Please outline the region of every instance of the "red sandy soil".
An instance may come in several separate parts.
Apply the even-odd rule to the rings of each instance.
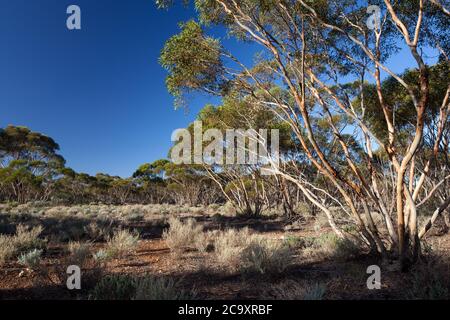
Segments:
[[[375,258],[364,256],[348,261],[338,261],[299,257],[296,263],[283,274],[274,276],[262,275],[247,276],[225,273],[215,263],[213,253],[186,252],[182,257],[174,257],[162,238],[147,239],[140,240],[138,248],[134,254],[108,263],[105,273],[131,274],[136,276],[149,274],[173,277],[180,280],[184,289],[195,289],[198,299],[274,299],[270,292],[272,286],[289,279],[302,283],[316,282],[325,283],[327,287],[325,299],[393,299],[404,298],[405,290],[414,277],[411,273],[403,274],[387,263],[382,265],[382,290],[368,290],[366,284],[367,276],[366,269],[369,265],[381,263]],[[46,279],[34,272],[25,269],[16,263],[12,262],[0,268],[0,299],[84,299],[88,297],[87,292],[77,293],[71,292],[53,280]],[[50,244],[45,254],[44,264],[49,267],[57,265],[66,255],[63,244]],[[439,236],[431,236],[427,240],[447,258],[446,262],[448,268],[450,257],[450,233]],[[273,238],[281,238],[288,233],[281,229],[272,231],[270,226],[262,224],[265,236]],[[309,236],[318,236],[317,232],[289,231],[289,235],[300,237]],[[94,244],[94,250],[103,246],[103,244]],[[212,221],[209,226],[213,228]],[[242,225],[249,223],[244,221]]]

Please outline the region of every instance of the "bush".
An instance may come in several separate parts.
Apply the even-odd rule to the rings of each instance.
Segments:
[[[303,253],[306,255],[322,255],[331,258],[342,260],[348,259],[356,256],[361,253],[361,248],[351,240],[338,238],[334,233],[326,233],[318,237],[309,240],[305,238],[305,245]]]
[[[446,300],[450,299],[450,267],[447,261],[443,258],[435,255],[435,253],[430,253],[424,260],[415,265],[411,272],[412,276],[411,285],[406,291],[406,298],[409,299],[438,300]]]
[[[122,256],[130,253],[135,250],[137,246],[139,238],[139,234],[134,234],[124,229],[115,232],[112,237],[109,238],[107,244],[107,250],[110,255],[114,257],[118,256]]]
[[[74,242],[70,242],[68,246],[69,251],[71,255],[70,254],[69,260],[70,264],[76,265],[81,267],[82,266],[83,266],[90,255],[90,249],[88,244],[86,243]]]
[[[317,283],[313,284],[313,285],[306,287],[305,292],[303,298],[303,300],[323,300],[327,288],[325,284]]]
[[[178,284],[173,279],[169,278],[159,278],[151,276],[145,276],[145,277],[136,281],[136,292],[134,296],[134,300],[187,300],[191,299],[195,297],[195,293],[192,292],[188,293],[178,288]]]
[[[289,235],[284,239],[285,244],[292,248],[304,248],[311,247],[314,243],[314,238],[308,237],[300,237]]]
[[[329,233],[317,238],[317,243],[322,250],[329,255],[334,258],[339,259],[347,259],[355,256],[360,253],[360,248],[352,241],[348,239],[343,239],[339,238],[333,233]]]
[[[197,224],[194,219],[189,219],[185,221],[182,221],[176,218],[172,217],[169,220],[170,229],[163,231],[163,238],[168,246],[174,253],[178,253],[188,248],[193,248],[196,246],[196,242],[199,237],[203,237],[203,227]]]
[[[282,272],[293,262],[293,251],[289,246],[273,241],[261,238],[255,238],[249,245],[242,250],[241,255],[241,269],[245,272],[255,272],[263,274],[268,273],[277,273]]]
[[[135,292],[136,288],[135,279],[128,275],[109,275],[100,280],[100,281],[94,288],[91,293],[90,298],[94,300],[130,300],[133,296]]]
[[[214,250],[214,244],[215,238],[217,235],[217,231],[210,231],[206,232],[203,232],[199,234],[198,235],[195,239],[194,241],[195,241],[194,245],[197,250],[202,253],[209,252]]]
[[[105,262],[109,260],[114,257],[108,251],[104,249],[101,249],[94,254],[93,255],[94,260],[98,262]]]
[[[84,227],[84,231],[88,236],[90,240],[96,241],[107,240],[113,233],[113,229],[114,221],[112,220],[104,219],[95,222],[91,222],[89,225]]]
[[[39,237],[43,230],[42,226],[34,227],[30,229],[23,225],[19,224],[16,230],[16,234],[13,241],[14,241],[15,245],[17,251],[21,252],[37,248],[42,248],[44,244],[43,240],[39,239]]]
[[[27,267],[31,269],[37,269],[39,266],[41,261],[41,257],[43,250],[34,249],[34,250],[28,252],[23,254],[18,258],[18,262],[22,265]]]
[[[240,262],[242,250],[251,242],[254,236],[251,235],[248,228],[244,228],[240,230],[230,229],[224,232],[221,232],[217,237],[214,243],[215,253],[218,262],[222,265],[230,267],[230,269],[235,270],[240,266]]]
[[[279,300],[323,300],[324,296],[326,292],[326,285],[321,283],[305,284],[300,284],[298,281],[288,280],[274,286],[270,290],[270,297]]]
[[[5,235],[0,235],[0,266],[1,266],[8,260],[13,257],[16,251],[16,248],[13,241],[12,242],[12,237],[4,236]]]
[[[40,234],[41,234],[43,230],[41,226],[35,227],[30,230],[24,225],[19,224],[16,229],[16,234],[13,236],[0,235],[0,265],[2,265],[8,260],[15,257],[20,253],[29,252],[34,249],[39,249],[44,247],[44,241],[38,238]]]
[[[183,300],[192,299],[196,294],[192,292],[188,293],[178,288],[178,283],[169,278],[158,278],[153,276],[147,275],[141,278],[134,277],[127,275],[110,275],[102,279],[91,292],[90,298],[96,300]]]

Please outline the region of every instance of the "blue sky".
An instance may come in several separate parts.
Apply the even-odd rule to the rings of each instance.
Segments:
[[[101,172],[128,177],[141,164],[165,157],[171,144],[170,138],[173,130],[186,126],[205,103],[214,101],[201,95],[190,101],[189,110],[174,110],[172,97],[167,93],[164,82],[166,73],[157,60],[165,41],[172,35],[178,32],[178,22],[188,20],[195,16],[194,9],[180,6],[168,10],[157,10],[153,0],[0,0],[0,128],[10,124],[25,126],[53,137],[61,147],[61,154],[67,159],[67,165],[77,171],[92,174]],[[72,4],[80,5],[82,13],[82,31],[69,31],[66,27],[66,8]],[[252,50],[241,44],[227,40],[226,45],[248,61]],[[401,53],[392,63],[394,71],[401,71],[408,67],[411,60]],[[224,34],[219,30],[211,30],[217,35]]]

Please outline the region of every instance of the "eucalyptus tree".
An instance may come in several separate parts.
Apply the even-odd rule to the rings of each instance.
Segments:
[[[22,203],[33,200],[49,200],[55,179],[59,175],[60,169],[64,167],[65,161],[63,157],[58,154],[59,146],[52,138],[24,127],[11,125],[0,130],[0,183],[5,190],[6,196],[9,200],[14,200]]]
[[[169,195],[167,191],[167,184],[165,180],[165,166],[170,162],[165,159],[155,160],[153,163],[146,163],[142,165],[137,169],[133,175],[133,177],[136,182],[144,202],[148,201],[152,203],[162,203],[169,200]]]
[[[338,237],[348,237],[347,233],[335,223],[335,216],[321,200],[324,196],[341,206],[357,226],[359,239],[371,249],[384,257],[396,247],[401,266],[405,267],[419,256],[420,244],[417,222],[418,198],[427,193],[426,187],[434,161],[443,153],[449,141],[442,138],[448,127],[449,91],[448,77],[444,83],[445,92],[435,97],[431,95],[430,69],[422,53],[424,49],[433,48],[443,62],[448,63],[449,35],[448,7],[440,1],[417,0],[397,2],[386,0],[373,1],[375,13],[368,14],[367,4],[357,0],[242,0],[195,0],[199,22],[189,21],[181,26],[181,32],[168,40],[161,54],[161,63],[168,70],[167,87],[174,96],[178,105],[182,104],[186,95],[198,91],[223,97],[232,92],[238,92],[241,98],[251,97],[254,104],[272,111],[289,126],[308,161],[337,192],[337,197],[322,189],[320,198],[316,192],[319,187],[310,180],[279,167],[273,168],[273,173],[295,183],[309,201],[323,211]],[[252,64],[242,62],[217,39],[207,35],[204,28],[212,24],[223,25],[231,36],[246,43],[253,43],[260,51]],[[386,74],[403,90],[412,107],[410,130],[399,130],[396,121],[394,106],[390,105],[383,79]],[[404,48],[414,62],[414,74],[411,78],[394,72],[388,61]],[[377,112],[382,115],[383,125],[376,132],[370,125],[367,109],[368,99],[365,88],[368,82],[374,85]],[[312,122],[319,117],[323,119],[322,126],[332,133],[338,159],[331,158],[326,151],[330,139],[322,139],[322,130]],[[430,156],[424,164],[414,160],[424,151],[424,135],[434,135]],[[439,107],[433,127],[425,129],[427,115],[435,102]],[[382,232],[373,219],[374,210],[383,215],[386,233]],[[352,152],[348,146],[354,143],[359,143],[359,153]],[[384,164],[380,165],[377,153],[385,153]],[[163,7],[171,5],[170,1],[159,0],[158,4]],[[349,133],[354,138],[349,140],[343,133]],[[348,85],[349,80],[360,85]],[[336,117],[346,120],[336,123]]]

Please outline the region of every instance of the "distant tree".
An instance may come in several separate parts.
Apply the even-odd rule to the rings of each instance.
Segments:
[[[147,163],[142,165],[137,169],[133,175],[133,177],[137,184],[141,193],[145,195],[145,201],[153,203],[161,203],[168,200],[169,196],[167,190],[167,185],[165,179],[165,167],[169,162],[168,160],[163,159],[157,160],[152,163]]]
[[[5,188],[4,195],[10,200],[14,200],[22,203],[31,200],[48,200],[54,180],[64,166],[65,162],[64,158],[57,153],[59,146],[53,139],[40,133],[34,132],[25,127],[9,126],[0,130],[0,184]]]

